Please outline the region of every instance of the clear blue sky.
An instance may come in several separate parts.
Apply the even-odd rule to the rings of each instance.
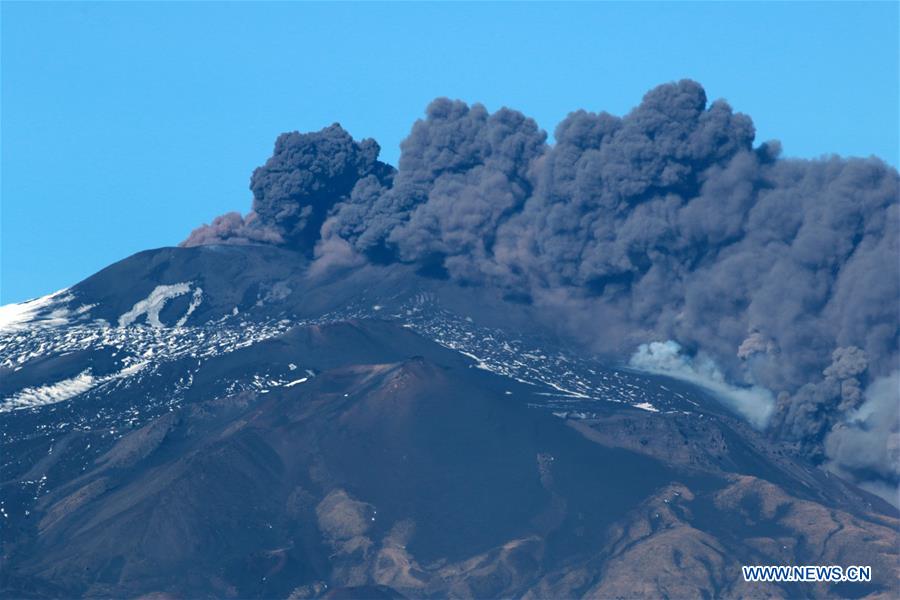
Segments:
[[[112,262],[142,249],[177,244],[195,226],[227,210],[247,211],[251,198],[247,187],[251,171],[268,157],[277,133],[289,130],[316,130],[337,120],[357,137],[374,137],[381,143],[385,160],[396,163],[399,143],[431,98],[445,96],[483,103],[492,110],[504,105],[524,111],[549,132],[571,109],[584,108],[622,114],[638,103],[644,92],[658,83],[689,77],[702,82],[711,98],[723,97],[755,120],[759,140],[782,139],[786,155],[808,157],[831,153],[880,156],[896,166],[898,161],[898,3],[698,4],[322,4],[2,3],[2,224],[0,228],[0,303],[19,301],[71,285]]]

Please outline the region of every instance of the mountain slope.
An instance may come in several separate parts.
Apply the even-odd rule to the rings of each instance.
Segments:
[[[311,282],[306,266],[296,254],[271,248],[207,248],[154,250],[121,262],[9,322],[1,335],[3,463],[0,478],[4,527],[1,589],[5,596],[336,597],[538,597],[855,596],[896,593],[898,512],[879,499],[803,462],[764,438],[701,390],[680,382],[614,369],[570,352],[535,320],[526,333],[516,325],[531,320],[530,308],[393,267]],[[873,583],[800,585],[746,584],[740,579],[741,564],[871,564]]]

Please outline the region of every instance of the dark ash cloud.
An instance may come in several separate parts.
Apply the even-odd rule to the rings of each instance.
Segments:
[[[494,286],[515,299],[546,307],[569,332],[590,342],[594,350],[628,358],[643,344],[673,341],[689,366],[708,359],[728,385],[768,391],[775,400],[767,429],[816,460],[837,464],[868,430],[860,408],[885,393],[871,388],[897,370],[900,341],[900,212],[898,172],[878,159],[782,159],[777,141],[754,145],[754,123],[721,100],[710,103],[701,85],[687,80],[652,89],[631,112],[621,117],[602,112],[574,111],[557,127],[552,147],[534,121],[508,108],[489,113],[483,106],[442,99],[434,101],[403,143],[398,172],[377,161],[377,145],[370,140],[358,143],[336,125],[316,134],[282,136],[271,159],[253,176],[254,210],[245,218],[226,216],[192,234],[187,243],[242,241],[282,244],[315,251],[317,270],[369,261],[417,264],[423,273],[464,283]],[[884,465],[871,464],[872,473],[895,473]]]
[[[210,224],[194,230],[181,245],[188,246],[213,243],[274,243],[310,251],[320,236],[320,230],[327,214],[336,203],[348,198],[353,188],[361,178],[369,177],[388,186],[395,170],[377,159],[380,148],[372,138],[357,142],[337,123],[318,132],[303,134],[296,132],[282,134],[277,138],[273,155],[251,175],[250,188],[253,194],[253,208],[245,218],[233,212],[218,217]]]
[[[364,179],[354,189],[350,201],[339,207],[325,231],[328,236],[336,235],[349,241],[358,251],[375,259],[430,263],[460,278],[482,278],[479,263],[489,260],[497,229],[502,222],[521,209],[531,192],[528,171],[532,162],[546,150],[546,135],[533,121],[514,111],[502,109],[491,115],[482,105],[468,106],[462,102],[439,99],[428,105],[426,119],[417,121],[402,146],[399,170],[389,190],[373,178]]]

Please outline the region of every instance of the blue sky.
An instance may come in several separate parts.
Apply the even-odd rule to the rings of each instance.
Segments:
[[[278,132],[316,130],[337,120],[356,137],[375,137],[382,146],[382,158],[396,164],[400,142],[431,99],[440,95],[481,102],[492,110],[504,105],[524,111],[549,132],[571,109],[582,108],[622,114],[638,103],[644,92],[660,83],[687,77],[701,81],[711,99],[722,97],[755,120],[758,141],[780,138],[787,156],[876,155],[898,165],[898,3],[510,4],[326,4],[2,3],[2,158],[0,162],[0,303],[16,302],[71,285],[108,264],[143,249],[176,244],[196,226],[227,210],[248,211],[251,199],[247,186],[251,170],[266,160]]]

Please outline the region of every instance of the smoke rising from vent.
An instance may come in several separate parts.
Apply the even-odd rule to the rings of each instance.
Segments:
[[[827,434],[824,444],[830,468],[841,474],[857,480],[861,485],[878,494],[899,507],[898,485],[900,485],[900,432],[897,425],[900,420],[900,404],[897,399],[900,394],[900,370],[889,375],[875,379],[865,391],[865,401],[856,409],[851,411]]]
[[[713,359],[702,352],[693,357],[683,355],[681,346],[676,342],[670,340],[665,342],[652,342],[648,344],[641,344],[629,361],[629,365],[638,370],[665,375],[698,385],[708,390],[723,403],[756,427],[762,429],[768,424],[774,405],[774,399],[770,391],[755,385],[739,386],[728,383]]]
[[[777,141],[754,145],[754,123],[721,100],[709,103],[702,86],[687,80],[654,88],[624,117],[578,110],[557,126],[553,146],[534,121],[508,108],[491,113],[482,106],[444,99],[434,100],[402,145],[398,171],[378,161],[375,141],[354,142],[337,124],[318,133],[281,135],[272,158],[252,175],[253,209],[246,217],[228,214],[193,232],[185,243],[271,243],[289,246],[315,256],[314,270],[359,264],[402,262],[417,265],[422,273],[471,285],[493,286],[510,298],[547,308],[569,332],[594,342],[593,350],[625,357],[654,340],[675,340],[687,360],[708,356],[725,383],[760,386],[776,398],[767,423],[772,434],[793,443],[813,459],[837,461],[842,444],[824,441],[838,427],[855,424],[832,440],[867,434],[858,417],[871,385],[898,369],[900,274],[898,172],[876,158],[799,160],[781,158]],[[873,463],[874,472],[892,472]]]
[[[273,156],[252,174],[250,186],[253,196],[253,208],[245,218],[237,213],[228,213],[193,231],[181,245],[186,246],[219,243],[262,243],[283,244],[302,249],[311,249],[320,236],[320,230],[325,217],[335,204],[347,198],[355,185],[362,178],[371,177],[373,181],[389,185],[394,169],[377,160],[380,148],[374,140],[367,139],[357,143],[339,124],[334,124],[318,132],[302,134],[297,132],[281,134],[276,141]]]

